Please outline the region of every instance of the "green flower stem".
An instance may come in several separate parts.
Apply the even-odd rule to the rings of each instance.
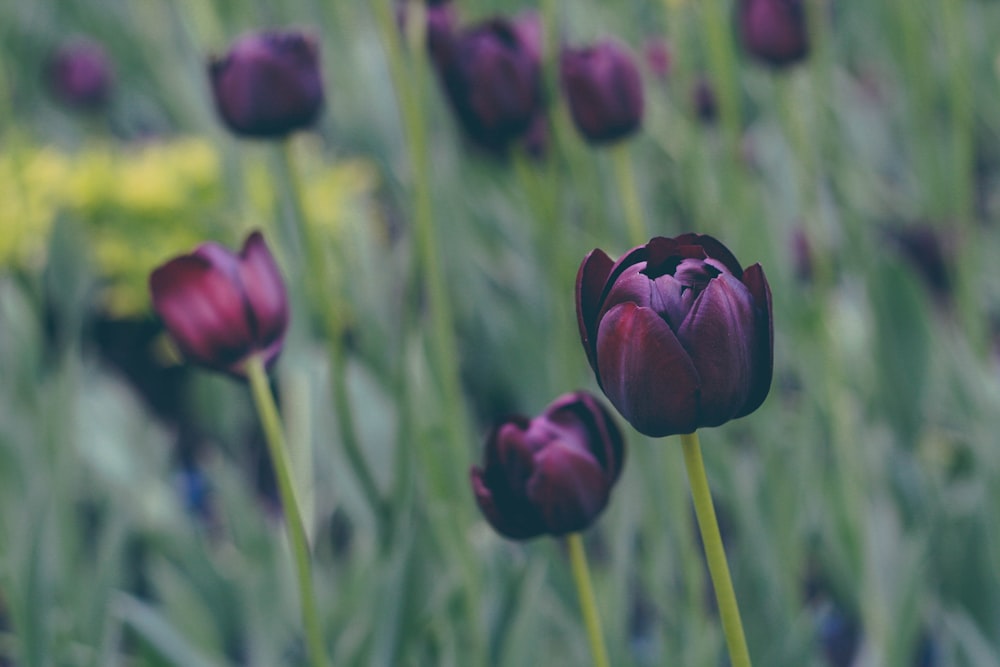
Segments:
[[[624,210],[630,243],[634,246],[643,245],[649,241],[643,219],[642,208],[631,160],[628,151],[628,142],[622,141],[611,147],[612,158],[618,187]]]
[[[595,667],[609,667],[609,661],[601,627],[597,602],[592,585],[582,539],[580,533],[571,533],[566,539],[569,552],[572,573],[577,590],[590,647]]]
[[[284,140],[279,153],[280,163],[288,185],[295,226],[296,242],[304,259],[305,269],[298,277],[299,284],[304,286],[306,299],[311,311],[318,313],[321,319],[322,332],[327,342],[335,414],[340,433],[340,439],[350,466],[370,508],[376,515],[381,537],[387,536],[389,506],[379,490],[370,467],[361,450],[348,391],[346,354],[343,345],[343,319],[340,315],[342,307],[337,279],[323,257],[321,244],[315,237],[306,213],[301,175],[296,167],[293,145],[290,140]]]
[[[681,435],[681,442],[698,523],[705,549],[709,572],[712,580],[732,667],[752,667],[736,599],[731,579],[705,470],[697,433]]]
[[[727,14],[728,3],[723,0],[708,0],[704,4],[704,18],[703,29],[708,48],[708,58],[713,81],[719,100],[720,114],[727,141],[733,160],[726,163],[735,164],[740,150],[741,114],[738,83],[736,73],[736,59],[733,51],[730,20]]]
[[[255,355],[249,358],[245,368],[274,469],[285,518],[286,531],[293,553],[308,654],[312,667],[322,667],[327,664],[311,575],[310,550],[295,487],[290,459],[279,415],[261,358]]]

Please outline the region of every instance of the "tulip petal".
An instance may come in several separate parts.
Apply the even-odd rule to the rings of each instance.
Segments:
[[[738,260],[726,246],[712,236],[701,234],[688,233],[680,236],[675,239],[678,244],[683,245],[695,245],[700,246],[708,257],[722,262],[734,277],[742,276],[743,270]]]
[[[698,421],[700,426],[717,426],[733,418],[746,401],[749,388],[755,327],[753,299],[747,288],[735,277],[723,273],[711,281],[695,302],[677,333],[679,340],[690,356],[701,382],[701,395]]]
[[[759,264],[754,264],[746,269],[743,275],[743,282],[748,288],[754,299],[755,313],[755,341],[751,350],[753,358],[749,386],[749,392],[744,405],[735,416],[741,417],[751,413],[761,405],[768,395],[773,375],[773,313],[771,292],[762,268]]]
[[[610,489],[610,477],[591,454],[576,447],[566,440],[555,440],[536,454],[534,472],[526,486],[527,497],[538,513],[548,533],[557,536],[580,530],[588,526],[607,503]]]
[[[473,467],[470,471],[470,479],[475,499],[484,516],[493,528],[502,535],[511,539],[528,539],[543,534],[546,530],[534,510],[524,501],[512,503],[509,494],[509,490],[503,487],[491,489],[488,469]]]
[[[247,319],[244,295],[232,277],[203,254],[195,254],[179,257],[156,269],[150,277],[150,287],[154,307],[184,355],[193,361],[217,369],[224,369],[237,362],[251,351],[252,337]]]
[[[572,443],[587,444],[589,452],[609,475],[612,481],[616,480],[621,471],[624,461],[624,441],[621,433],[607,409],[589,393],[584,391],[577,391],[560,397],[551,403],[542,416],[543,420],[559,433],[563,442]]]
[[[597,355],[601,384],[607,396],[619,411],[639,432],[652,437],[691,432],[696,428],[700,387],[698,375],[691,360],[668,325],[650,309],[638,307],[630,302],[615,307],[604,316],[600,324],[597,339]]]
[[[248,237],[240,254],[239,274],[247,302],[256,347],[261,350],[272,348],[280,348],[289,319],[288,297],[280,271],[260,232],[256,230]]]
[[[597,316],[601,306],[601,297],[614,263],[606,253],[599,249],[594,249],[585,257],[578,270],[575,293],[578,324],[581,340],[591,366],[596,374],[597,368],[595,347],[597,330]]]

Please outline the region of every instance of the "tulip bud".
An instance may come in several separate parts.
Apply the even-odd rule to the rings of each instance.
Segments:
[[[526,539],[544,534],[558,536],[586,529],[607,505],[611,489],[619,477],[624,462],[624,440],[610,413],[590,394],[581,391],[560,396],[548,406],[543,414],[533,419],[515,417],[503,423],[491,433],[486,445],[485,468],[473,467],[470,476],[476,501],[489,523],[501,534],[512,539]]]
[[[631,250],[615,263],[602,250],[594,249],[582,262],[575,287],[579,331],[589,361],[605,394],[622,415],[641,433],[655,437],[692,432],[702,426],[717,426],[731,419],[745,416],[759,407],[769,392],[773,367],[772,305],[769,286],[759,263],[743,270],[731,251],[708,235],[685,234],[676,238],[659,237]]]
[[[669,43],[661,37],[651,37],[645,43],[643,49],[643,55],[647,66],[654,76],[660,79],[665,79],[669,77],[673,64],[673,58]]]
[[[149,279],[153,306],[183,354],[192,362],[235,375],[242,375],[244,364],[251,355],[260,354],[265,365],[272,363],[280,353],[289,319],[287,292],[278,268],[261,234],[255,231],[248,238],[238,255],[215,243],[202,244],[193,253],[175,258],[154,270]]]
[[[950,238],[939,233],[932,227],[925,224],[918,224],[905,227],[891,228],[886,231],[887,238],[895,243],[902,257],[908,261],[934,295],[943,301],[951,294],[953,287],[953,272],[952,265],[954,249]]]
[[[695,84],[693,92],[693,105],[696,116],[702,122],[706,124],[712,124],[717,120],[719,111],[718,106],[718,101],[714,89],[708,79],[704,77],[699,77]]]
[[[48,85],[54,96],[68,107],[83,110],[95,110],[104,106],[107,102],[114,84],[114,77],[111,64],[103,48],[95,42],[81,40],[67,43],[53,53],[46,64],[46,77]]]
[[[210,61],[209,72],[216,108],[221,118],[230,130],[238,135],[257,138],[279,138],[312,125],[318,117],[324,104],[324,91],[320,68],[317,42],[310,34],[294,31],[268,31],[248,34],[238,39],[225,56]]]
[[[753,56],[767,64],[778,67],[794,64],[807,56],[809,49],[809,35],[803,0],[739,0],[737,7],[738,15],[738,26],[744,49]]]
[[[605,41],[588,48],[563,50],[560,61],[560,71],[562,86],[566,94],[571,115],[577,128],[586,140],[593,144],[611,143],[634,133],[641,125],[644,106],[644,99],[641,75],[630,52],[614,41]]]
[[[441,40],[432,44],[432,57],[447,99],[459,123],[470,140],[482,148],[495,151],[505,150],[512,141],[528,130],[543,104],[540,56],[540,29],[536,29],[537,15],[529,14],[512,21],[502,18],[496,18],[454,34],[446,44]]]

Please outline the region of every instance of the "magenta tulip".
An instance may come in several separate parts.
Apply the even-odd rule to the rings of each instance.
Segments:
[[[782,67],[802,61],[809,53],[809,35],[803,0],[739,0],[737,7],[737,22],[744,49],[758,60],[775,67]]]
[[[239,376],[243,374],[245,361],[252,355],[260,355],[266,366],[274,362],[281,350],[289,319],[288,296],[279,270],[261,234],[255,231],[248,237],[239,255],[215,243],[202,244],[193,253],[175,258],[154,270],[149,279],[153,306],[185,357],[197,364]]]
[[[502,151],[527,131],[543,106],[540,43],[540,30],[537,15],[527,14],[512,20],[496,18],[452,34],[447,38],[439,33],[431,44],[435,67],[450,106],[467,137],[478,146],[494,151]]]
[[[565,92],[573,121],[582,136],[591,144],[602,144],[614,142],[633,134],[641,125],[644,107],[644,97],[641,76],[632,54],[618,43],[608,40],[587,48],[565,49],[560,57],[560,72],[562,87]]]
[[[716,426],[754,411],[761,405],[770,388],[773,363],[772,305],[769,286],[759,263],[744,270],[726,247],[708,235],[685,234],[676,238],[655,238],[645,245],[634,248],[616,262],[597,248],[584,259],[577,276],[576,299],[580,335],[589,361],[605,394],[622,415],[641,433],[655,437],[692,432],[702,426]]]
[[[526,539],[545,534],[558,536],[582,530],[590,526],[607,504],[611,489],[621,473],[625,454],[623,437],[612,416],[592,395],[582,391],[563,395],[552,402],[542,415],[530,420],[521,416],[509,419],[494,430],[487,441],[484,468],[473,467],[470,475],[475,498],[486,519],[500,534],[512,539]]]
[[[295,31],[269,31],[248,34],[238,39],[224,57],[213,60],[209,66],[211,85],[217,111],[228,128],[237,135],[258,138],[281,138],[296,130],[307,128],[315,123],[324,105],[324,89],[320,69],[318,44],[310,34]]]
[[[114,76],[110,60],[101,45],[87,40],[76,40],[64,44],[51,55],[46,65],[46,77],[48,85],[54,96],[66,106],[81,110],[96,110],[104,107],[107,103],[114,85]]]

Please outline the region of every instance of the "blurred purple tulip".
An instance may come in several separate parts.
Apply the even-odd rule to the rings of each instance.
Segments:
[[[205,243],[190,254],[174,258],[153,271],[149,279],[153,306],[183,354],[192,362],[235,375],[242,375],[245,362],[251,355],[259,354],[266,366],[274,362],[281,350],[289,319],[288,295],[279,270],[261,234],[255,231],[248,238],[238,255],[215,243]]]
[[[114,85],[114,75],[111,63],[103,47],[95,42],[84,40],[75,40],[65,44],[56,50],[48,59],[45,70],[47,83],[54,96],[68,107],[83,110],[96,110],[106,105]]]
[[[494,429],[486,443],[485,467],[472,467],[470,477],[476,501],[488,521],[500,534],[512,539],[526,539],[545,534],[558,536],[582,530],[590,526],[607,504],[611,490],[622,470],[625,451],[623,437],[611,414],[589,393],[582,391],[563,395],[551,403],[541,415],[533,419],[513,417]]]
[[[525,14],[513,21],[499,17],[452,34],[449,40],[439,36],[432,44],[432,57],[447,99],[465,134],[478,146],[495,151],[502,151],[528,130],[543,106],[541,67],[541,31],[536,14]]]
[[[718,119],[719,111],[718,100],[710,81],[704,77],[699,77],[696,81],[693,90],[692,97],[693,106],[696,117],[702,122],[706,124],[712,124]]]
[[[803,0],[738,0],[737,9],[737,19],[738,27],[744,49],[758,60],[775,67],[782,67],[802,61],[809,53],[809,32]]]
[[[625,47],[611,40],[606,40],[587,48],[565,49],[560,57],[560,77],[574,124],[585,139],[592,144],[611,143],[629,136],[639,128],[643,119],[644,97],[641,76],[633,56]]]
[[[226,55],[210,62],[209,73],[216,109],[227,127],[237,135],[256,138],[281,138],[296,130],[307,128],[316,121],[324,105],[324,90],[319,61],[318,44],[312,35],[298,31],[266,31],[247,34],[237,40]]]
[[[745,416],[759,407],[769,392],[773,367],[772,305],[769,286],[759,263],[742,270],[738,261],[724,245],[708,235],[687,234],[674,238],[659,237],[631,250],[616,262],[597,248],[583,260],[577,277],[576,298],[579,330],[589,361],[605,394],[619,411],[641,433],[655,437],[692,432],[702,426],[717,426],[731,419]]]

